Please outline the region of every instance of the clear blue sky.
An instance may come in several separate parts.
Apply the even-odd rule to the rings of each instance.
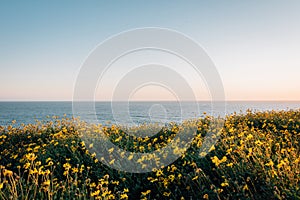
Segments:
[[[223,82],[227,100],[300,100],[300,11],[300,1],[232,1],[94,1],[0,1],[0,100],[71,100],[75,79],[82,63],[93,48],[110,36],[129,29],[144,27],[161,27],[173,29],[188,35],[204,47],[209,55],[215,63]]]

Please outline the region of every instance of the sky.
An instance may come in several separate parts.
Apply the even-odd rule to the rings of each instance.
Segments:
[[[75,82],[82,65],[93,49],[106,39],[121,32],[132,29],[147,27],[160,27],[174,30],[184,34],[196,41],[206,52],[215,64],[224,86],[226,100],[300,100],[300,55],[300,1],[281,1],[277,0],[263,1],[161,1],[29,1],[0,1],[0,101],[63,100],[72,100]],[[168,100],[174,98],[166,91],[156,85],[152,87],[145,87],[131,95],[132,100]],[[108,99],[113,87],[107,81],[106,91],[95,96],[100,100]],[[118,69],[116,64],[115,70],[105,78],[111,78]],[[191,87],[196,88],[203,83],[193,82]],[[195,95],[201,100],[201,95]]]

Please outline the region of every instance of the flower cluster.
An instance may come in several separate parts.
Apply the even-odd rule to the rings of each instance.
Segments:
[[[244,114],[235,114],[228,116],[224,119],[207,116],[199,119],[186,121],[181,124],[172,123],[164,127],[156,135],[141,137],[141,133],[151,127],[144,124],[139,127],[132,127],[104,126],[100,124],[88,124],[78,119],[73,119],[53,117],[47,121],[39,121],[35,124],[17,126],[14,121],[9,125],[0,127],[0,199],[152,199],[260,199],[264,198],[281,199],[295,199],[300,198],[299,178],[300,174],[300,156],[299,152],[300,132],[300,110],[288,111],[248,112]],[[96,141],[101,141],[104,137],[108,137],[110,141],[121,149],[132,152],[130,155],[120,154],[123,159],[126,155],[128,161],[142,168],[146,168],[151,161],[162,167],[153,168],[152,172],[132,174],[111,169],[100,161],[104,160],[110,164],[120,164],[118,159],[113,156],[118,149],[113,147],[106,149],[109,155],[105,158],[98,157],[92,149],[103,147]],[[136,158],[134,152],[147,153],[158,151],[170,143],[174,146],[172,154],[179,157],[176,161],[168,166],[164,166],[160,158],[150,154]],[[184,142],[175,136],[192,127],[196,127],[194,137],[187,149],[180,148]],[[84,135],[90,140],[81,140]],[[125,133],[129,130],[137,135]]]

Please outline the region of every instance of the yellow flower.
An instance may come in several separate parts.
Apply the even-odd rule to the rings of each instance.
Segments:
[[[94,182],[90,184],[90,186],[91,188],[96,187],[96,184]]]
[[[209,152],[210,152],[215,150],[215,146],[213,144],[209,150]]]
[[[109,149],[108,152],[111,153],[115,150],[114,149],[113,147]]]
[[[114,142],[119,142],[122,138],[122,136],[120,136],[114,140],[116,141]]]
[[[62,131],[65,133],[67,133],[67,131],[68,131],[66,127],[63,127]]]
[[[34,153],[29,153],[25,155],[26,159],[30,161],[34,161],[37,157]]]
[[[78,168],[73,167],[72,169],[72,173],[78,173],[79,169],[78,171]]]
[[[243,190],[249,190],[247,183],[243,188]]]
[[[213,156],[215,157],[211,157],[212,162],[217,166],[219,165],[219,160],[217,156]]]
[[[246,140],[249,140],[253,138],[253,136],[254,135],[250,134],[246,137]]]
[[[287,164],[288,162],[287,158],[285,158],[285,159],[280,161],[280,163],[276,166],[279,168],[280,168]]]
[[[67,172],[69,169],[71,169],[71,165],[69,163],[65,163],[63,166]]]
[[[226,155],[230,154],[231,153],[233,149],[231,148],[229,149],[227,149],[226,152],[227,152]]]
[[[178,174],[178,178],[181,179],[182,178],[182,174]]]
[[[119,181],[113,181],[110,183],[117,185],[119,185]]]
[[[116,159],[112,159],[109,163],[110,165],[114,164],[115,160]]]
[[[263,144],[260,140],[256,140],[255,143],[256,145],[261,146]]]
[[[200,157],[204,157],[208,154],[206,152],[202,152],[198,155],[202,156]]]
[[[131,154],[128,156],[128,160],[131,160],[133,158],[133,154]]]
[[[10,170],[4,169],[3,174],[5,176],[12,176],[13,174],[14,173]]]
[[[269,161],[269,162],[264,165],[269,166],[271,166],[271,168],[274,164],[272,160]]]
[[[225,166],[232,167],[233,165],[233,163],[229,163]]]
[[[91,154],[91,157],[96,157],[96,153],[94,152],[95,153]]]
[[[50,162],[46,165],[48,166],[52,166],[53,165],[53,161],[48,161]]]
[[[141,192],[142,195],[145,196],[149,194],[150,192],[151,194],[151,190],[148,190],[144,192]]]
[[[164,191],[163,196],[165,196],[169,197],[171,193],[172,192],[165,192]]]
[[[101,196],[103,197],[107,197],[105,196],[110,195],[111,191],[104,191]]]
[[[248,150],[250,155],[253,151],[253,150],[254,149],[250,148]]]
[[[26,163],[25,163],[23,167],[26,169],[28,169],[29,168],[31,164],[28,162]]]
[[[50,186],[50,180],[48,180],[42,183],[44,184],[42,185],[46,186]]]
[[[128,195],[125,193],[124,193],[120,195],[120,199],[128,199]]]
[[[102,177],[107,180],[108,178],[109,180],[109,174],[106,174]]]
[[[38,172],[38,171],[35,167],[32,171],[30,168],[29,173],[30,174],[37,174]]]
[[[157,181],[159,180],[156,178],[155,179],[151,177],[148,177],[148,180],[152,183],[156,182]]]
[[[158,177],[162,175],[163,173],[161,169],[159,169],[158,171],[157,169],[156,176]]]
[[[220,186],[224,187],[229,186],[229,183],[228,182],[224,182],[220,184],[222,185]]]
[[[222,163],[227,161],[227,157],[225,156],[223,156],[222,160],[221,158],[221,163]]]
[[[145,146],[140,146],[139,149],[142,153],[143,152],[145,148],[143,147]]]
[[[176,166],[172,164],[171,167],[171,172],[172,172],[176,171],[177,167]]]
[[[49,175],[50,174],[50,170],[48,168],[45,172],[45,175]]]
[[[128,188],[124,188],[123,192],[124,191],[126,193],[130,192],[129,191],[129,189]]]
[[[94,196],[98,196],[100,192],[100,190],[98,190],[92,193],[91,194],[92,198]]]
[[[212,162],[217,166],[218,166],[222,163],[227,161],[227,157],[225,156],[223,156],[223,157],[220,161],[217,156],[215,156],[211,158]]]
[[[168,176],[169,180],[172,182],[173,182],[175,178],[176,177],[172,174]]]

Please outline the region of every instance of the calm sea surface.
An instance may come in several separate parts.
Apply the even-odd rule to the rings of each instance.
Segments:
[[[47,116],[56,116],[63,117],[65,113],[67,117],[72,117],[74,113],[77,116],[81,116],[81,119],[88,120],[97,120],[97,122],[104,124],[110,123],[124,124],[136,124],[154,122],[171,122],[169,121],[181,122],[181,120],[202,117],[204,112],[211,115],[218,116],[224,116],[235,112],[239,113],[244,112],[248,109],[252,109],[254,111],[281,110],[300,109],[300,102],[227,102],[225,103],[219,102],[213,105],[209,102],[179,102],[130,102],[129,104],[126,102],[116,102],[112,104],[109,102],[95,102],[95,112],[86,107],[84,102],[82,105],[76,104],[76,113],[73,112],[72,102],[0,102],[0,125],[5,125],[10,124],[12,120],[16,120],[18,124],[25,123],[23,124],[35,123],[35,120],[51,120],[51,118],[47,118]]]

